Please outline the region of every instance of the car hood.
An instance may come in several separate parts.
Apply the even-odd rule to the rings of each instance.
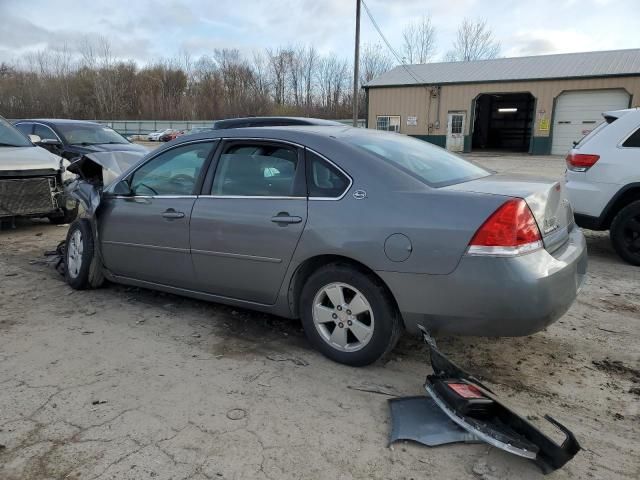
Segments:
[[[32,170],[53,170],[58,171],[62,169],[61,158],[40,147],[32,146],[30,147],[0,147],[0,175],[4,172],[22,172]]]
[[[67,150],[80,155],[97,152],[140,152],[144,154],[148,153],[149,150],[140,145],[132,144],[96,144],[94,145],[68,145]]]

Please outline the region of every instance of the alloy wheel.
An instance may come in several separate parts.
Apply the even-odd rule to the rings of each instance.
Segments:
[[[312,312],[314,324],[322,339],[333,348],[345,352],[352,352],[357,351],[365,347],[371,339],[374,331],[374,316],[372,308],[364,295],[354,287],[345,283],[331,283],[321,288],[315,295]]]

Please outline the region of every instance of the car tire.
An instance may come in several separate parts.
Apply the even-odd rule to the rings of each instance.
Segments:
[[[618,255],[627,262],[633,265],[640,266],[640,200],[636,200],[626,206],[617,213],[612,222],[610,228],[610,238],[613,246]]]
[[[86,219],[77,219],[70,226],[67,235],[64,254],[65,256],[65,280],[73,289],[80,290],[99,287],[103,282],[103,278],[101,270],[95,254],[94,239],[90,222]]]
[[[76,219],[78,212],[78,206],[70,210],[63,208],[63,215],[59,216],[52,216],[48,217],[51,224],[58,225],[68,224],[72,222]]]
[[[390,293],[378,278],[347,264],[330,264],[315,271],[307,280],[303,287],[300,298],[300,312],[305,334],[314,347],[327,357],[337,362],[352,366],[365,366],[385,357],[394,347],[402,332],[402,323],[399,313]]]

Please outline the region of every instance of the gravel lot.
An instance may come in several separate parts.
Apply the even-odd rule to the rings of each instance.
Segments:
[[[21,221],[15,229],[0,231],[0,479],[250,479],[352,478],[533,479],[542,476],[534,465],[485,445],[454,445],[433,449],[410,443],[386,447],[389,428],[387,396],[349,388],[376,385],[403,396],[421,394],[424,376],[430,372],[425,349],[416,338],[403,338],[388,362],[357,370],[330,362],[309,347],[298,322],[149,291],[112,285],[93,291],[72,291],[43,259],[43,253],[65,237],[66,229],[40,221]],[[440,348],[467,369],[480,375],[506,402],[539,424],[547,412],[572,429],[585,449],[571,462],[549,478],[639,479],[640,475],[640,268],[627,266],[613,253],[606,234],[587,232],[590,260],[589,278],[575,305],[563,318],[545,331],[529,337],[500,339],[439,337]],[[475,155],[471,158],[498,171],[525,172],[557,177],[564,171],[563,159],[548,157]]]

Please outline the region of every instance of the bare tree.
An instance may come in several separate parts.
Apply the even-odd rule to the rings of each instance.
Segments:
[[[473,20],[465,18],[459,27],[453,49],[449,51],[445,57],[447,61],[469,61],[496,58],[500,53],[501,47],[500,42],[494,39],[493,32],[487,24],[487,20],[479,19]]]
[[[376,44],[368,43],[363,46],[360,57],[360,76],[359,81],[361,85],[363,85],[394,67],[396,63],[391,56],[387,54],[383,46],[377,43]]]
[[[425,15],[419,20],[406,26],[403,31],[403,52],[405,61],[411,64],[418,63],[420,64],[429,62],[435,54],[436,48],[436,30],[429,15]]]

